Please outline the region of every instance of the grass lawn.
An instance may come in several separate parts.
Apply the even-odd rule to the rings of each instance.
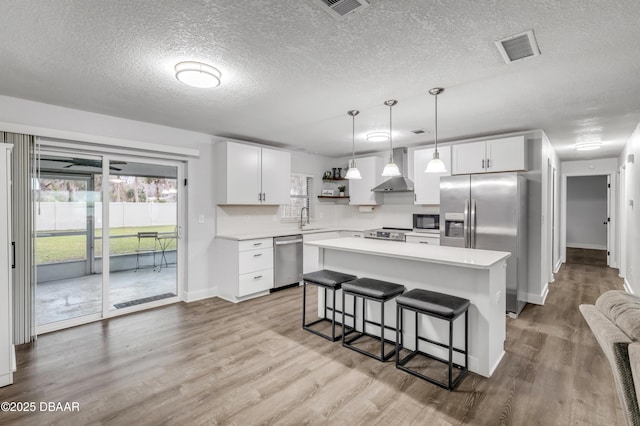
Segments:
[[[81,260],[86,258],[86,235],[73,235],[38,237],[36,244],[36,264],[43,264],[74,260]],[[160,233],[166,232],[171,233],[175,230],[174,226],[167,226],[138,227],[116,228],[110,229],[110,255],[127,254],[133,254],[138,247],[137,232],[156,231]],[[95,250],[97,258],[102,255],[102,247],[101,230],[96,230]],[[142,240],[141,244],[141,248],[153,248],[155,240]],[[175,250],[176,246],[176,241],[172,240],[166,250]],[[160,250],[158,245],[156,250]]]

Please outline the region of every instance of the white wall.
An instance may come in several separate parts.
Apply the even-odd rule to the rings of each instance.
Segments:
[[[561,261],[566,263],[567,231],[567,183],[568,177],[573,176],[611,175],[611,186],[610,190],[612,195],[616,194],[616,178],[618,166],[618,158],[607,158],[602,159],[571,161],[563,161],[561,164],[561,198],[560,202],[561,206]],[[618,254],[616,248],[616,239],[620,232],[619,226],[616,222],[615,218],[617,218],[615,203],[611,203],[611,207],[610,216],[612,220],[609,226],[611,227],[609,246],[610,252],[610,267],[617,267]]]
[[[567,247],[606,250],[607,246],[607,227],[603,223],[607,217],[607,176],[601,175],[599,176],[570,176],[567,180],[567,231]]]
[[[640,168],[640,123],[624,148],[618,160],[622,168],[623,177],[626,183],[625,190],[621,195],[619,200],[620,216],[623,221],[620,232],[626,237],[621,240],[621,254],[625,257],[622,262],[620,274],[625,280],[625,288],[632,293],[640,294],[640,279],[635,277],[640,269],[640,205]],[[633,162],[629,162],[629,154],[634,156]]]
[[[211,255],[211,248],[215,235],[215,217],[212,164],[214,164],[213,139],[210,135],[142,122],[51,105],[4,96],[0,96],[0,130],[46,137],[128,147],[141,150],[172,152],[188,149],[200,156],[187,159],[187,241],[186,256],[187,262],[185,282],[182,291],[183,298],[188,301],[211,296],[216,294],[216,290],[210,279],[209,262]],[[203,215],[205,223],[198,223],[198,215]]]

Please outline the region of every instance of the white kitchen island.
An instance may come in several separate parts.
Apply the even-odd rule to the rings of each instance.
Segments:
[[[506,331],[506,305],[505,301],[506,277],[506,259],[512,255],[507,252],[412,244],[391,241],[356,238],[339,238],[304,243],[305,246],[318,247],[320,268],[402,284],[408,289],[420,288],[470,299],[469,318],[469,370],[485,377],[491,376],[503,357]],[[448,342],[448,327],[445,322],[421,316],[420,334],[441,342]],[[405,347],[413,349],[415,327],[412,313],[406,313],[405,318]],[[454,325],[454,346],[464,348],[464,320],[462,316]],[[386,302],[385,322],[395,328],[395,302]],[[438,346],[420,343],[421,350],[446,359],[446,351]],[[367,302],[367,317],[380,321],[379,304]],[[379,327],[367,325],[367,332],[379,335]],[[395,333],[386,330],[385,337],[395,342]],[[454,352],[454,362],[463,363],[463,356]],[[325,301],[319,293],[319,312],[323,311]],[[340,309],[342,295],[338,294],[336,303]],[[351,313],[349,297],[346,302],[347,312]],[[356,326],[360,330],[361,318]],[[361,315],[360,307],[357,314]]]

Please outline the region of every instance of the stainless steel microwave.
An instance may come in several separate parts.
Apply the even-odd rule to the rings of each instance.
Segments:
[[[419,232],[439,232],[440,225],[439,222],[440,214],[413,214],[413,225],[414,231]]]

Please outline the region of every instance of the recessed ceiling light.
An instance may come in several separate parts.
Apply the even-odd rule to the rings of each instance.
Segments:
[[[389,140],[389,133],[387,132],[372,132],[367,134],[367,141],[372,142],[384,142]]]
[[[575,145],[575,149],[579,151],[586,151],[600,149],[602,146],[602,141],[592,140],[591,141],[577,142]]]
[[[211,88],[219,86],[221,81],[221,72],[214,67],[203,63],[191,61],[176,63],[175,69],[176,73],[175,75],[178,80],[192,87],[205,88]]]

